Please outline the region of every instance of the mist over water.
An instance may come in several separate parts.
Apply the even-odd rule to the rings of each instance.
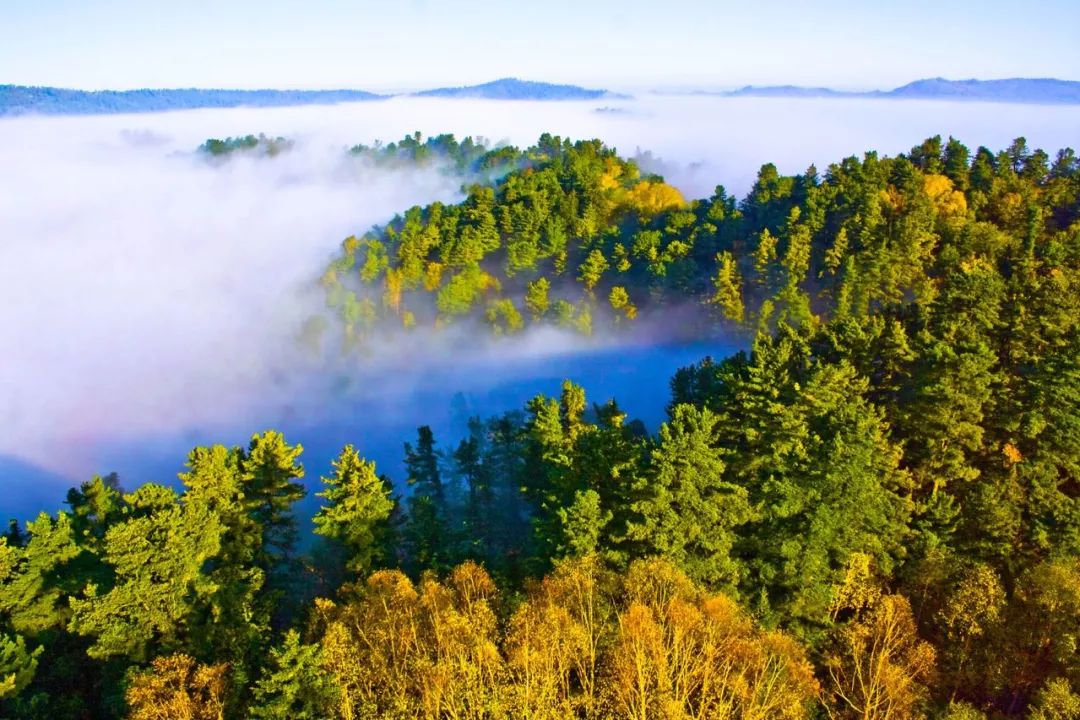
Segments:
[[[275,426],[304,446],[309,485],[315,486],[342,444],[352,442],[399,480],[401,448],[417,424],[432,424],[444,448],[460,428],[461,413],[511,411],[536,392],[556,393],[564,376],[581,382],[595,402],[612,397],[655,429],[667,400],[667,380],[675,369],[708,354],[725,355],[735,344],[650,345],[648,337],[586,341],[553,331],[512,342],[462,342],[452,335],[379,345],[370,357],[328,364],[301,353],[293,340],[298,322],[322,301],[309,287],[345,236],[386,221],[412,204],[460,198],[459,181],[435,171],[378,171],[348,160],[342,151],[357,142],[392,141],[418,129],[426,135],[447,132],[528,146],[544,131],[577,139],[599,137],[626,155],[649,151],[652,165],[693,198],[709,194],[718,183],[742,198],[764,161],[789,174],[873,149],[893,156],[935,133],[998,150],[1020,134],[1049,152],[1077,143],[1080,108],[915,101],[677,97],[646,96],[640,99],[547,103],[411,99],[301,108],[210,110],[152,115],[0,119],[0,513],[22,516],[58,507],[68,486],[115,469],[126,486],[174,479],[188,448],[197,443],[245,443],[251,433]],[[239,157],[214,165],[192,152],[206,138],[261,132],[296,139],[295,149],[274,159]]]

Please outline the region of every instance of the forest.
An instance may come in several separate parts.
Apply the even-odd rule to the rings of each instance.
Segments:
[[[465,438],[436,438],[423,417],[403,448],[405,477],[390,478],[348,445],[312,486],[320,501],[309,539],[295,506],[307,494],[301,448],[273,430],[255,433],[246,447],[195,447],[176,483],[131,485],[112,474],[69,490],[62,510],[11,525],[0,543],[0,718],[565,719],[1066,719],[1080,715],[1080,160],[1067,148],[1051,156],[1020,139],[998,152],[935,136],[895,158],[868,153],[789,177],[766,164],[742,201],[718,187],[710,198],[692,199],[597,140],[574,142],[547,134],[527,149],[415,135],[390,145],[354,146],[352,156],[390,166],[436,165],[465,182],[464,201],[409,208],[386,225],[346,238],[320,280],[327,308],[303,327],[303,341],[349,354],[380,334],[464,327],[507,337],[549,324],[582,334],[625,333],[652,319],[680,336],[722,333],[744,338],[744,351],[684,367],[671,378],[667,420],[653,432],[612,400],[596,403],[570,377],[557,397],[539,396],[498,416],[472,418]],[[251,137],[207,142],[202,151],[223,162],[231,152],[286,152],[288,140]]]

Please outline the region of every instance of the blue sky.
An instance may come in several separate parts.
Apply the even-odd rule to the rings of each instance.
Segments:
[[[684,85],[719,87],[769,83],[820,84],[849,88],[891,87],[921,77],[1053,77],[1080,80],[1080,46],[1074,35],[1080,24],[1080,0],[1046,0],[1026,3],[998,0],[837,0],[833,2],[782,0],[651,0],[467,0],[459,2],[429,0],[0,0],[0,83],[55,85],[90,89],[148,87],[347,87],[385,90],[480,82],[504,76],[630,88]]]

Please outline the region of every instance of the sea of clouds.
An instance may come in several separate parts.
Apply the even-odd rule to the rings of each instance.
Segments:
[[[680,355],[642,361],[635,374],[620,374],[618,354],[602,353],[554,333],[511,344],[483,344],[467,355],[438,342],[380,347],[377,355],[334,367],[335,382],[294,343],[297,326],[321,302],[310,286],[344,237],[388,220],[412,204],[461,198],[460,181],[437,170],[378,170],[345,156],[354,143],[395,140],[412,131],[480,136],[495,143],[532,144],[543,131],[578,139],[598,137],[628,155],[651,152],[650,164],[692,197],[708,195],[718,183],[740,197],[749,189],[761,163],[772,162],[789,174],[871,149],[895,155],[933,134],[953,135],[972,147],[1003,148],[1017,135],[1050,152],[1077,142],[1080,108],[915,101],[647,96],[638,99],[539,103],[404,98],[334,106],[190,111],[152,115],[0,119],[0,512],[54,507],[66,485],[117,468],[133,482],[167,479],[182,463],[182,447],[213,437],[236,443],[255,430],[281,423],[317,428],[336,426],[328,388],[350,388],[349,432],[382,438],[389,429],[416,425],[457,390],[480,392],[507,377],[526,391],[522,379],[580,372],[600,384],[611,377],[663,387]],[[216,164],[193,152],[206,138],[261,133],[294,139],[296,148],[275,158],[238,157]]]

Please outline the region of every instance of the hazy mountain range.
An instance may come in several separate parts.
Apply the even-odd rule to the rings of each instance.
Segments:
[[[428,97],[487,99],[506,100],[588,100],[617,95],[603,89],[588,89],[573,85],[554,84],[506,78],[478,85],[432,89],[419,92],[414,95]]]
[[[358,90],[288,90],[146,89],[122,91],[90,91],[45,87],[0,85],[0,115],[40,114],[47,115],[71,115],[150,112],[203,108],[254,107],[272,107],[335,103],[379,99],[380,95]]]
[[[360,90],[297,90],[149,89],[118,91],[88,91],[47,87],[0,85],[0,116],[29,114],[64,115],[124,113],[227,107],[273,107],[378,100],[401,95],[429,97],[506,100],[557,101],[627,97],[606,90],[505,78],[478,85],[437,88],[414,93],[378,94]],[[714,91],[684,91],[680,94],[714,95],[728,97],[795,97],[903,99],[939,99],[1042,104],[1080,104],[1080,82],[1052,79],[952,80],[935,78],[916,81],[892,90],[857,92],[836,90],[824,87],[778,86],[747,86],[736,90]]]
[[[905,99],[939,99],[1018,103],[1053,104],[1080,104],[1080,82],[1054,79],[1030,79],[1022,78],[991,80],[949,80],[940,78],[918,80],[894,89],[885,91],[841,91],[823,87],[779,86],[748,86],[732,91],[709,93],[724,96],[856,98]]]
[[[148,89],[121,91],[87,91],[46,87],[0,85],[0,116],[28,114],[66,115],[122,113],[249,106],[264,107],[306,105],[378,100],[400,95],[503,100],[586,100],[619,96],[606,90],[505,78],[480,85],[431,89],[415,93],[378,94],[360,90],[294,90]]]

